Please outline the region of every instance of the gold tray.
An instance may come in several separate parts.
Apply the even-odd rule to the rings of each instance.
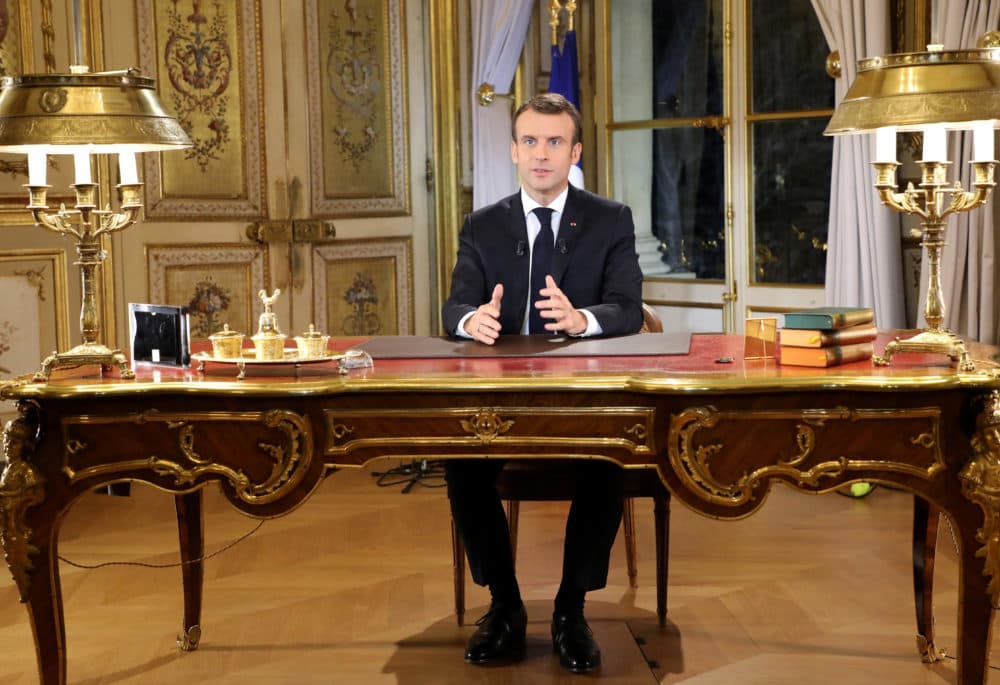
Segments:
[[[247,365],[258,366],[292,365],[296,368],[304,364],[311,364],[343,360],[346,355],[339,353],[328,353],[324,356],[308,357],[300,357],[297,349],[284,349],[284,359],[257,359],[255,349],[243,349],[241,357],[233,358],[225,358],[217,357],[209,352],[194,353],[191,357],[192,361],[197,363],[197,370],[203,374],[206,363],[215,363],[236,366],[239,372],[236,379],[244,379]]]

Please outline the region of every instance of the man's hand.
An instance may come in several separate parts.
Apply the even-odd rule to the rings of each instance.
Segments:
[[[557,286],[552,276],[546,276],[546,287],[540,290],[540,295],[546,299],[535,301],[534,306],[540,310],[541,318],[553,320],[545,325],[545,329],[553,332],[562,331],[570,335],[579,335],[586,331],[588,324],[587,320],[583,313],[576,309],[565,295]]]
[[[473,315],[466,320],[464,329],[474,339],[482,343],[490,345],[494,344],[500,334],[501,326],[499,321],[501,302],[503,295],[503,284],[497,284],[494,289],[490,301],[480,306]]]

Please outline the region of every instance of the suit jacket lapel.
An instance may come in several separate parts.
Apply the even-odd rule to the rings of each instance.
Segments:
[[[507,197],[507,209],[509,213],[509,218],[504,228],[514,242],[511,248],[516,250],[518,240],[519,241],[525,242],[525,250],[527,250],[527,229],[522,202],[521,203],[520,193]]]
[[[530,246],[528,239],[527,227],[520,192],[509,197],[508,209],[509,215],[504,229],[510,238],[510,252],[501,258],[512,260],[512,282],[504,283],[505,292],[503,300],[505,308],[511,306],[515,307],[517,312],[516,318],[520,326],[523,322],[523,303],[527,301],[529,280],[529,262]]]
[[[569,190],[560,223],[556,243],[556,248],[553,254],[552,275],[557,285],[561,285],[563,276],[567,269],[574,246],[583,227],[582,215],[580,211],[579,192],[574,186],[570,185]]]

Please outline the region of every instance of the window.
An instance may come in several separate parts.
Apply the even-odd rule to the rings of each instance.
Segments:
[[[606,83],[598,85],[598,93],[606,93],[603,127],[608,158],[606,182],[610,194],[633,207],[647,299],[709,311],[728,308],[716,324],[706,319],[691,324],[693,330],[739,329],[738,320],[756,310],[780,311],[784,307],[806,306],[822,296],[817,287],[824,284],[832,141],[821,134],[834,107],[834,82],[824,71],[829,50],[810,2],[804,0],[603,0],[604,48]]]

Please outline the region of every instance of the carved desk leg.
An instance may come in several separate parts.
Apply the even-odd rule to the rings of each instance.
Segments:
[[[183,651],[193,651],[197,649],[201,635],[200,616],[202,604],[204,539],[203,534],[202,490],[175,496],[175,502],[178,524],[184,596],[184,614],[183,633],[177,637],[178,647]]]
[[[22,403],[19,407],[22,416],[7,423],[3,436],[3,449],[6,465],[0,478],[0,536],[5,558],[18,590],[21,603],[26,603],[35,644],[41,685],[66,685],[65,631],[57,555],[57,517],[51,515],[46,519],[38,513],[45,499],[45,482],[32,463],[37,443],[37,415],[33,407]]]
[[[932,663],[943,659],[946,655],[934,645],[933,587],[939,512],[920,496],[914,496],[914,507],[912,545],[913,576],[917,629],[917,645],[924,663]]]

